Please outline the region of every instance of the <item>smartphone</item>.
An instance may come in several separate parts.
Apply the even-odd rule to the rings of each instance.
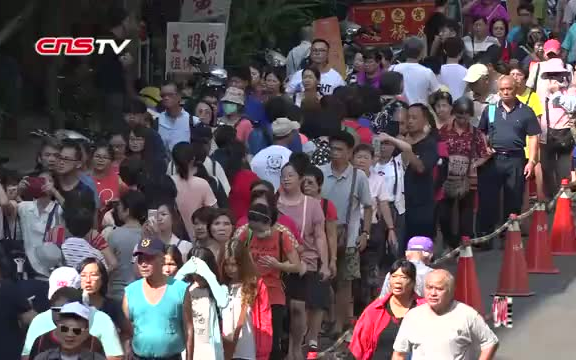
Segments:
[[[152,221],[150,222],[155,222],[157,217],[158,210],[156,209],[149,209],[148,212],[148,220]]]
[[[46,178],[42,177],[29,177],[25,180],[28,182],[28,186],[26,191],[28,196],[29,196],[35,199],[42,197],[44,195],[42,189],[46,183]]]

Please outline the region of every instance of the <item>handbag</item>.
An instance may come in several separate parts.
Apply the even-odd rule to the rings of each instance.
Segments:
[[[236,347],[240,334],[240,332],[245,323],[247,319],[247,315],[248,305],[243,303],[241,308],[241,312],[235,329],[233,335],[232,339],[227,338],[229,337],[222,336],[222,342],[224,353],[224,360],[232,360],[233,358]]]
[[[352,182],[350,191],[348,199],[348,205],[347,207],[345,223],[337,225],[337,251],[340,253],[344,253],[347,247],[348,231],[348,225],[350,221],[351,213],[352,209],[354,192],[357,175],[357,168],[353,168]]]
[[[548,104],[550,103],[548,97],[545,102],[545,107],[547,126],[547,145],[551,148],[556,151],[563,152],[571,152],[575,144],[573,135],[570,128],[554,129],[550,127],[549,110]]]
[[[475,145],[476,129],[472,128],[472,139],[470,148],[470,152],[468,156],[456,155],[449,155],[448,162],[448,174],[443,186],[445,197],[458,199],[463,198],[472,188],[472,182],[470,176],[473,159],[475,152]]]

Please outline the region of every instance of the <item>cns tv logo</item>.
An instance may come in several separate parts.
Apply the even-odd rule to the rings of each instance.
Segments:
[[[114,39],[97,39],[90,37],[81,37],[77,38],[67,37],[42,37],[35,44],[35,50],[39,55],[48,56],[57,56],[63,54],[67,56],[85,56],[93,54],[95,52],[100,55],[104,54],[106,48],[110,48],[116,54],[120,54],[129,44],[132,40],[123,40],[119,45]]]

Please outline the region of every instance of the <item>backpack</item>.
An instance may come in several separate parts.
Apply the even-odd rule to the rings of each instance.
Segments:
[[[218,207],[221,208],[228,208],[228,197],[222,185],[218,179],[214,176],[211,176],[209,183],[210,186],[217,200]],[[213,173],[215,170],[215,163],[213,160]]]

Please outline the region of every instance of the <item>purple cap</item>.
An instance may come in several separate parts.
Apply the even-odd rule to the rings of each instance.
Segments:
[[[434,246],[432,241],[430,238],[421,236],[415,236],[417,237],[412,237],[409,241],[407,247],[407,251],[422,251],[432,253],[433,251]]]

